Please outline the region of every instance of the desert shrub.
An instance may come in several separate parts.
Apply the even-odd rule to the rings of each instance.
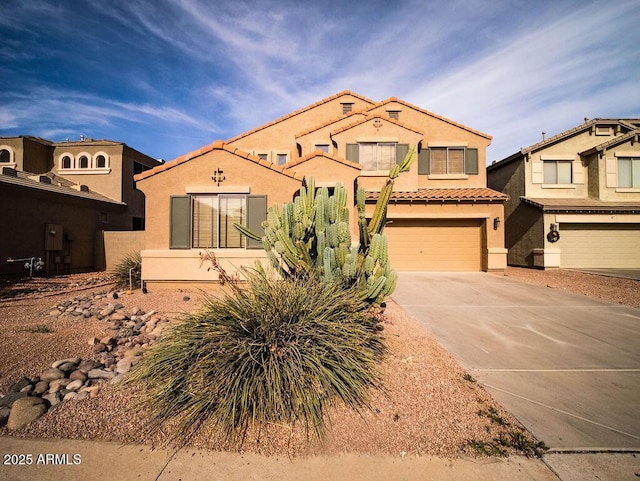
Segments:
[[[137,290],[141,285],[141,263],[142,261],[140,252],[132,252],[121,259],[121,260],[114,268],[112,272],[115,279],[115,288],[126,289],[132,288]]]
[[[310,435],[323,436],[325,408],[340,401],[357,410],[367,406],[367,396],[371,388],[380,385],[378,368],[383,349],[376,319],[368,314],[355,291],[346,291],[337,283],[326,284],[314,276],[301,276],[277,280],[261,269],[247,272],[248,284],[231,283],[228,291],[218,297],[208,297],[200,311],[188,315],[175,325],[166,329],[162,337],[133,369],[130,380],[144,382],[147,388],[143,400],[151,415],[149,430],[158,431],[170,418],[179,421],[175,440],[184,442],[206,422],[216,422],[230,438],[241,439],[253,424],[271,423],[302,424]]]

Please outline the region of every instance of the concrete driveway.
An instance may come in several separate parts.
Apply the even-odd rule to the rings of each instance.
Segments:
[[[393,299],[424,325],[467,371],[538,438],[557,451],[595,451],[640,450],[640,310],[608,303],[554,289],[529,285],[502,276],[483,273],[402,273]]]

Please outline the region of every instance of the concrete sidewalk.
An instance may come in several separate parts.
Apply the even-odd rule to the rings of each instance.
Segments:
[[[247,454],[236,454],[191,450],[151,450],[147,447],[102,442],[63,440],[27,440],[9,437],[0,437],[0,453],[5,461],[0,467],[0,479],[10,481],[186,481],[194,480],[221,481],[299,481],[361,480],[372,481],[405,481],[435,480],[475,481],[479,480],[514,481],[558,481],[558,477],[540,460],[520,457],[447,459],[435,457],[378,457],[350,454],[329,457],[279,458]],[[48,455],[58,455],[57,461],[78,462],[69,465],[37,464],[38,459],[46,461]],[[6,461],[21,460],[10,454],[31,456],[32,464],[7,466]],[[50,462],[56,458],[49,456]]]

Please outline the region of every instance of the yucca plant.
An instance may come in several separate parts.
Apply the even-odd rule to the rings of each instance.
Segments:
[[[242,439],[251,426],[272,423],[304,426],[308,435],[323,437],[326,408],[340,402],[357,410],[367,406],[367,394],[380,383],[378,368],[383,352],[383,344],[376,325],[378,321],[364,309],[358,295],[337,283],[324,283],[314,275],[278,279],[257,267],[246,273],[247,283],[243,285],[231,281],[227,293],[207,299],[199,312],[190,314],[165,332],[163,336],[134,368],[129,379],[133,381],[143,381],[147,388],[144,400],[151,414],[150,431],[156,431],[172,418],[180,421],[174,441],[183,443],[206,422],[214,422],[232,439]]]
[[[113,269],[112,273],[115,278],[115,287],[119,289],[138,289],[141,285],[141,265],[142,261],[140,252],[132,252],[123,257],[117,265]]]

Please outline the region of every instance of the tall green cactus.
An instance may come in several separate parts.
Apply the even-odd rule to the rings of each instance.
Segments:
[[[365,305],[379,303],[395,289],[397,275],[389,266],[387,240],[383,233],[386,220],[386,213],[394,182],[401,172],[409,170],[415,150],[411,148],[401,165],[395,165],[390,171],[389,176],[379,195],[371,220],[367,222],[365,211],[365,191],[360,187],[356,193],[359,242],[352,243],[349,222],[349,210],[347,206],[347,191],[339,182],[330,196],[327,187],[316,188],[313,178],[306,179],[293,202],[270,208],[266,220],[263,224],[264,236],[259,236],[238,223],[234,225],[243,235],[262,242],[272,266],[283,276],[315,275],[327,282],[341,282],[345,288],[356,288]]]

